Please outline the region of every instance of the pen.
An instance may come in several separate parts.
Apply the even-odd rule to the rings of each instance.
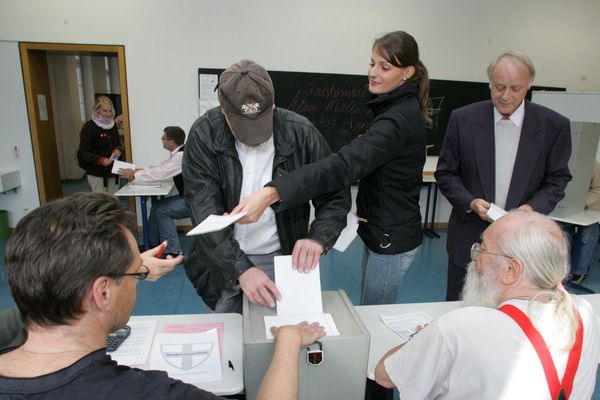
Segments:
[[[155,256],[155,258],[161,258],[163,252],[165,248],[166,247],[164,241],[163,244],[162,242],[158,251]]]
[[[231,361],[229,359],[228,361],[228,365],[232,370],[233,371],[234,371],[234,367]]]

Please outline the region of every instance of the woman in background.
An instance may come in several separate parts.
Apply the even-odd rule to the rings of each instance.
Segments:
[[[405,273],[411,264],[422,241],[421,219],[419,201],[422,182],[422,171],[425,160],[425,123],[430,121],[428,107],[429,82],[427,69],[419,59],[418,45],[412,36],[402,30],[387,34],[375,40],[368,72],[370,100],[367,104],[375,116],[367,131],[329,157],[276,178],[261,190],[251,195],[234,209],[233,213],[244,211],[248,213],[239,223],[255,222],[268,205],[272,205],[276,212],[298,205],[320,194],[337,191],[360,179],[357,201],[358,233],[365,246],[362,269],[362,285],[361,304],[382,304],[395,303],[400,284]],[[304,271],[314,268],[316,260],[306,259],[300,251],[292,256],[294,267]]]
[[[118,176],[111,173],[113,161],[121,156],[122,151],[122,147],[114,120],[115,113],[113,104],[109,98],[105,96],[99,96],[92,110],[92,119],[88,121],[84,124],[80,133],[80,142],[77,154],[79,166],[85,170],[87,174],[87,179],[92,192],[104,192],[115,193],[119,188]]]

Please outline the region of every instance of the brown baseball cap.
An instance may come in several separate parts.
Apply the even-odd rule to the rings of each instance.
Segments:
[[[220,75],[218,97],[227,122],[237,139],[247,145],[257,145],[266,141],[271,137],[273,130],[273,117],[274,89],[270,76],[263,67],[251,60],[243,60],[232,65]]]

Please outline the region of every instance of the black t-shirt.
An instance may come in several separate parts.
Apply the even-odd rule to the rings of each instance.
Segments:
[[[221,398],[196,387],[171,378],[164,371],[148,371],[119,365],[105,353],[105,349],[101,349],[86,356],[68,367],[53,373],[33,378],[9,378],[0,376],[0,400],[17,399],[54,399],[59,400],[83,399],[88,400],[103,399],[141,399],[145,400],[184,399],[217,400]]]

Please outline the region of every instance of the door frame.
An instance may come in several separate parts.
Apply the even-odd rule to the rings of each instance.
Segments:
[[[40,205],[44,205],[48,200],[44,183],[44,176],[42,172],[42,167],[39,131],[37,123],[39,119],[35,101],[36,95],[33,91],[31,78],[30,51],[58,52],[73,55],[108,55],[117,57],[118,62],[122,109],[122,113],[124,117],[124,136],[125,160],[130,163],[132,155],[130,130],[125,55],[125,49],[123,45],[68,44],[58,43],[19,42],[19,46],[29,123],[37,182]]]

